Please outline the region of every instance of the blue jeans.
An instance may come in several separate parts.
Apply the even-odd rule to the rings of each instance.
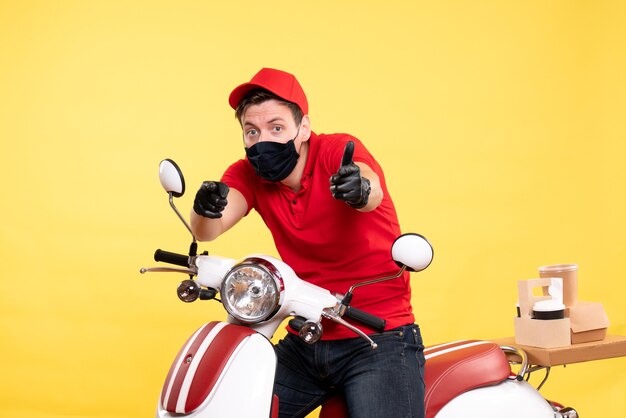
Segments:
[[[379,346],[373,351],[368,342],[361,338],[321,341],[311,345],[305,343],[297,336],[289,334],[275,346],[278,362],[274,391],[280,399],[279,414],[281,418],[304,417],[329,398],[338,394],[344,396],[351,418],[381,418],[424,417],[424,348],[419,327],[415,323],[370,336]]]

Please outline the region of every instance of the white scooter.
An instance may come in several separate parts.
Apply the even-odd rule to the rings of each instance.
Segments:
[[[278,400],[273,393],[276,358],[270,339],[285,318],[294,317],[289,323],[306,343],[315,344],[322,336],[321,318],[326,318],[351,329],[374,349],[378,347],[370,337],[343,319],[347,317],[378,330],[384,329],[385,321],[351,306],[349,302],[354,291],[360,287],[400,277],[405,270],[422,271],[432,262],[433,249],[425,238],[417,234],[402,234],[393,244],[390,255],[400,267],[398,274],[354,285],[345,295],[336,295],[300,279],[288,265],[278,259],[264,255],[254,255],[238,260],[198,253],[195,236],[187,255],[156,250],[154,259],[181,267],[142,268],[141,272],[175,272],[187,274],[191,277],[179,284],[177,294],[183,302],[214,299],[218,293],[228,316],[225,322],[209,322],[201,326],[183,346],[172,364],[163,386],[157,409],[157,418],[192,417],[245,418],[278,417]],[[463,417],[488,418],[577,418],[578,414],[572,408],[560,408],[546,401],[523,377],[529,373],[525,352],[511,347],[500,347],[491,342],[467,340],[425,348],[427,363],[425,376],[426,384],[425,404],[427,418],[459,418]],[[168,193],[170,205],[191,233],[190,227],[173,203],[173,197],[181,197],[185,190],[184,178],[178,166],[170,159],[161,162],[159,169],[161,184]],[[344,418],[349,416],[340,398],[334,398],[323,406],[320,418]],[[519,373],[513,374],[505,351],[522,360]]]

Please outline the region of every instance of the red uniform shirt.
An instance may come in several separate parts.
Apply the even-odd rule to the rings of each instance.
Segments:
[[[345,294],[352,284],[366,280],[394,274],[400,269],[391,258],[391,245],[400,232],[396,211],[387,190],[382,170],[379,165],[358,139],[346,134],[317,135],[312,132],[309,142],[308,157],[301,180],[302,188],[296,193],[280,182],[270,182],[258,176],[248,161],[243,159],[232,164],[221,178],[223,182],[242,193],[248,204],[248,211],[253,208],[258,212],[271,232],[277,249],[283,261],[290,265],[300,278],[332,291]],[[365,163],[379,176],[384,195],[382,202],[374,211],[362,213],[331,196],[329,178],[339,170],[345,145],[351,139],[355,144],[354,161]],[[411,306],[408,273],[399,278],[355,289],[352,306],[387,320],[387,330],[414,322]],[[352,331],[332,323],[324,322],[324,339],[352,338],[357,336]],[[368,334],[375,331],[355,323]]]

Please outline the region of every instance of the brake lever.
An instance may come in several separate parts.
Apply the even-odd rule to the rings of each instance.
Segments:
[[[197,274],[197,271],[190,269],[179,268],[165,267],[145,268],[141,267],[143,268],[140,268],[140,273],[143,274],[149,272],[167,272],[184,273],[193,276]]]
[[[325,310],[322,312],[322,316],[332,321],[342,325],[349,329],[369,342],[372,349],[376,349],[378,346],[369,336],[362,331],[346,321],[342,318],[333,313],[334,311],[329,312]]]

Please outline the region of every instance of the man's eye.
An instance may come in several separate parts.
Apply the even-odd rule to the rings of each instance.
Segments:
[[[249,136],[256,136],[257,134],[257,130],[253,129],[251,129],[247,131],[246,135]]]
[[[279,132],[282,131],[282,127],[278,126],[277,126],[273,128],[275,132]]]

